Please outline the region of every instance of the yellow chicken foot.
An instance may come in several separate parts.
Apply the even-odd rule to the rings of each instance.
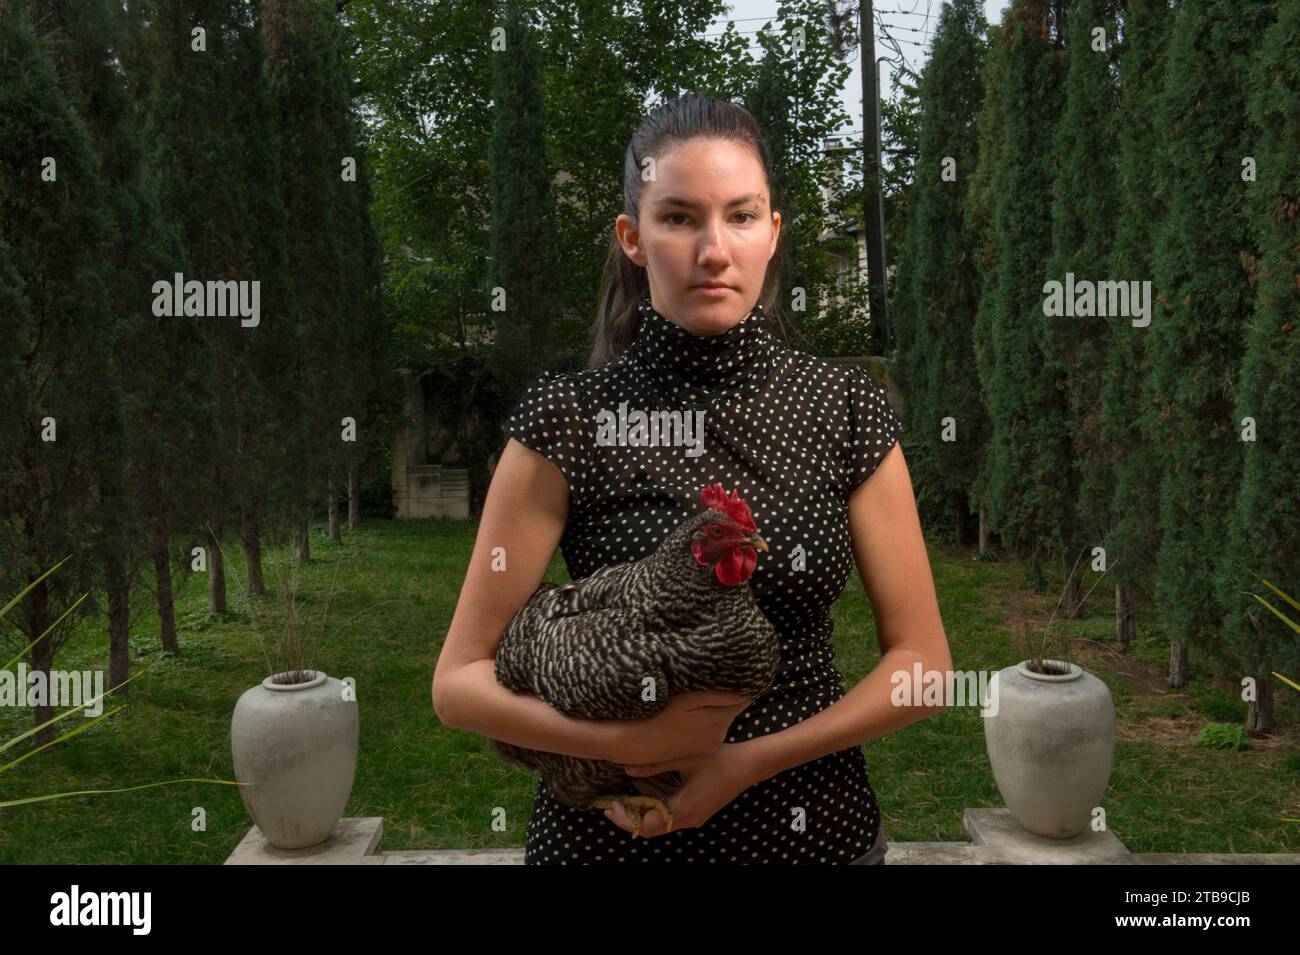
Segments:
[[[665,802],[655,797],[642,795],[597,798],[592,803],[592,808],[611,809],[618,803],[622,803],[624,811],[633,822],[633,837],[639,835],[644,815],[651,810],[657,810],[666,821],[667,831],[671,831],[673,823],[672,815]]]

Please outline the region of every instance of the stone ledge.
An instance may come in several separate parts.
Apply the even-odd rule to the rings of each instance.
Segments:
[[[524,860],[524,848],[504,848],[502,849],[434,850],[417,850],[391,851],[382,853],[384,864],[393,865],[522,865]]]
[[[1005,808],[966,809],[962,822],[974,842],[889,842],[886,865],[1208,865],[1300,865],[1300,853],[1130,853],[1111,832],[1090,832],[1070,840],[1047,839],[1022,831]],[[523,847],[468,849],[377,851],[383,828],[383,817],[342,818],[327,842],[301,850],[280,850],[268,845],[257,826],[253,826],[224,864],[299,865],[523,865]]]
[[[1139,853],[1132,856],[1136,864],[1150,865],[1300,865],[1300,853]]]

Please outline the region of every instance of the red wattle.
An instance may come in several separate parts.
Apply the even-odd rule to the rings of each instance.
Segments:
[[[757,559],[756,553],[752,548],[744,547],[736,547],[725,557],[718,561],[715,567],[715,574],[718,580],[725,586],[735,586],[749,578],[755,568]]]

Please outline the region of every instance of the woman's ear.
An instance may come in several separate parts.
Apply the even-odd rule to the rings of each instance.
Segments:
[[[639,244],[639,231],[633,219],[626,214],[621,214],[616,218],[615,227],[616,236],[624,252],[633,263],[644,268],[648,265],[648,261]]]

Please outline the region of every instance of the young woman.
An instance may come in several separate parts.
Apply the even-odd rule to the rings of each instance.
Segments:
[[[510,436],[490,485],[471,563],[433,681],[433,703],[442,722],[523,747],[624,763],[643,793],[668,793],[672,830],[656,810],[646,814],[638,839],[622,809],[576,811],[558,802],[539,780],[527,833],[525,864],[665,862],[867,864],[883,861],[886,844],[860,744],[917,721],[935,710],[891,705],[892,673],[952,668],[910,480],[897,438],[901,427],[881,388],[862,369],[803,354],[779,341],[765,322],[778,294],[780,213],[773,209],[771,171],[760,129],[744,108],[691,93],[652,112],[634,134],[624,159],[624,213],[616,219],[590,369],[544,374],[532,383],[505,426]],[[643,558],[692,511],[702,486],[715,483],[740,491],[768,545],[748,583],[780,638],[781,668],[771,692],[751,703],[718,694],[679,694],[652,720],[579,720],[497,684],[493,660],[503,629],[541,581],[558,542],[575,581],[611,564]],[[881,663],[848,694],[833,661],[829,607],[844,589],[854,560],[874,609]],[[623,403],[630,409],[704,411],[703,452],[691,457],[682,447],[597,444],[596,414]],[[494,548],[507,553],[507,571],[492,572]]]

